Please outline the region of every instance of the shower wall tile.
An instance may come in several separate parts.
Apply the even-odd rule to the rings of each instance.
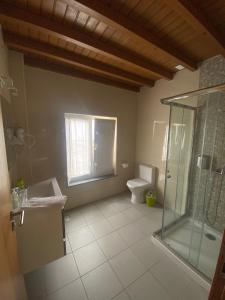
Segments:
[[[225,93],[214,93],[199,97],[199,103],[201,106],[197,114],[196,134],[193,152],[193,157],[191,169],[191,181],[189,193],[189,199],[190,211],[196,220],[200,221],[204,221],[215,229],[222,232],[225,226],[225,176],[220,176],[215,173],[216,169],[225,166]],[[207,87],[219,84],[225,83],[225,58],[222,56],[216,56],[203,62],[200,67],[200,88]],[[200,170],[197,166],[197,157],[201,152],[209,157],[212,164],[212,172],[209,170]]]

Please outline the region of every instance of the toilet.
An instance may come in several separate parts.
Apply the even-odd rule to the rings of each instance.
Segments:
[[[131,202],[134,204],[143,203],[144,201],[144,194],[149,188],[153,188],[155,184],[155,168],[151,166],[140,164],[138,166],[138,178],[133,179],[127,181],[127,185],[132,194],[131,198]]]

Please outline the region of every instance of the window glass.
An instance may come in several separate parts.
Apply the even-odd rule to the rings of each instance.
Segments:
[[[79,181],[106,176],[113,175],[115,174],[116,155],[116,118],[100,117],[86,115],[70,114],[65,114],[66,138],[67,160],[67,170],[68,184],[70,185]]]

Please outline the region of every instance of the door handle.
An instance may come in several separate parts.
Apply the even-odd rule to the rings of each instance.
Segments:
[[[10,219],[12,226],[12,231],[14,231],[16,226],[21,227],[24,223],[24,210],[20,210],[18,211],[11,211],[10,214]],[[19,217],[19,222],[17,222],[17,217]]]
[[[169,180],[172,176],[171,175],[167,175],[167,177]]]

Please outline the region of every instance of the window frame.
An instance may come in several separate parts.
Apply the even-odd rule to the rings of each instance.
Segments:
[[[66,138],[66,157],[67,183],[69,187],[86,183],[96,181],[113,177],[117,176],[117,117],[100,116],[83,114],[71,113],[64,113],[65,126]],[[94,176],[94,171],[93,173],[94,167],[94,142],[93,138],[94,134],[94,127],[92,124],[91,128],[92,134],[91,132],[92,146],[91,168],[91,170],[90,174],[86,175],[79,176],[73,177],[69,177],[68,166],[68,150],[67,123],[67,119],[70,119],[68,118],[77,119],[79,118],[83,119],[87,118],[88,119],[92,122],[97,119],[112,120],[115,122],[114,134],[113,151],[113,173],[99,176]]]

